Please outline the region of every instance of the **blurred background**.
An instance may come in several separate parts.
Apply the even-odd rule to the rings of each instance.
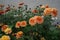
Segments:
[[[37,6],[42,5],[40,4],[44,5],[48,4],[49,6],[53,8],[57,8],[58,10],[58,14],[57,19],[58,17],[57,21],[60,21],[60,0],[0,0],[0,4],[4,4],[6,7],[8,4],[13,5],[17,7],[18,5],[18,3],[23,2],[28,5],[28,8],[32,8],[32,9],[36,7]]]

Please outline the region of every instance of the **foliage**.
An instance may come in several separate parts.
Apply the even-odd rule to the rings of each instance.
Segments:
[[[11,40],[59,40],[60,39],[60,29],[57,28],[55,25],[52,25],[53,22],[55,21],[51,19],[52,17],[51,13],[48,13],[48,15],[44,15],[44,11],[46,9],[46,7],[39,6],[35,8],[33,11],[31,9],[27,10],[27,5],[23,5],[23,6],[22,5],[24,3],[18,5],[20,5],[18,9],[14,9],[14,7],[13,8],[10,8],[10,11],[4,13],[4,14],[2,14],[0,13],[1,15],[0,15],[0,25],[1,25],[1,27],[0,27],[0,37],[2,37],[3,35],[7,35],[10,36],[10,38]],[[40,24],[37,23],[35,25],[31,25],[29,24],[29,19],[35,16],[42,16],[44,20],[43,23]],[[9,28],[11,28],[12,32],[10,34],[7,34],[5,33],[6,32],[1,30],[1,28],[4,28],[2,26],[4,26],[4,25],[8,25]],[[21,21],[26,21],[27,22],[27,25],[25,27],[23,27],[22,26],[21,27],[19,26],[19,28],[14,27],[16,26],[16,23],[19,21],[21,22]],[[18,39],[16,38],[18,32],[20,31],[20,34],[22,30],[22,34],[19,37]],[[46,12],[49,12],[50,10]],[[20,6],[22,6],[21,8]],[[52,7],[51,9],[53,9]],[[1,23],[3,24],[1,25]],[[12,34],[14,34],[13,36]],[[22,37],[20,37],[22,35]],[[56,13],[56,12],[53,12]],[[17,33],[15,34],[15,33]],[[55,14],[54,15],[55,15]],[[6,29],[5,29],[6,30]],[[23,35],[22,35],[23,34]],[[42,39],[41,39],[42,38]]]

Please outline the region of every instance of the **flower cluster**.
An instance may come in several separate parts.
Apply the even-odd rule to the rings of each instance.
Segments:
[[[22,27],[26,27],[27,26],[27,22],[25,21],[20,21],[22,22],[19,21],[17,22],[15,27],[17,28]]]
[[[11,27],[10,29],[8,25],[3,25],[1,29],[3,33],[4,32],[6,34],[10,34],[12,32]]]
[[[44,15],[52,15],[54,17],[58,16],[57,15],[57,9],[55,8],[46,8],[44,11]]]
[[[34,38],[34,36],[37,36],[35,37],[36,39],[34,39],[34,40],[38,40],[38,38],[39,38],[39,40],[45,40],[45,38],[47,38],[49,36],[45,37],[44,32],[47,33],[51,31],[47,31],[50,30],[50,27],[49,27],[50,25],[52,26],[51,23],[52,21],[51,21],[52,20],[51,17],[56,17],[57,16],[57,9],[56,8],[51,8],[48,5],[45,5],[45,6],[44,5],[41,5],[36,8],[32,10],[27,10],[27,7],[26,6],[24,6],[25,8],[23,8],[24,3],[19,3],[18,11],[17,9],[15,9],[15,6],[13,6],[13,8],[10,7],[9,4],[8,7],[6,7],[6,9],[3,10],[2,9],[0,11],[1,16],[0,17],[2,16],[2,19],[0,19],[1,21],[4,21],[0,23],[1,28],[0,29],[1,29],[1,34],[3,35],[1,36],[0,40],[14,40],[11,38],[11,36],[15,37],[16,39],[23,38],[25,39],[28,40],[28,36],[30,38],[31,37],[31,40],[33,40],[32,38]],[[3,7],[3,5],[0,5],[0,8],[2,8]],[[16,16],[16,15],[19,15],[17,17],[14,17],[14,14]],[[13,11],[12,9],[14,9]],[[34,26],[33,28],[32,26]],[[45,32],[46,30],[47,32]],[[41,38],[39,38],[40,36]],[[3,23],[1,24],[1,23]],[[43,30],[41,31],[41,30]],[[4,14],[5,13],[5,14]],[[5,19],[5,20],[4,19]],[[37,27],[36,26],[37,26]],[[36,27],[36,28],[35,27]],[[47,28],[48,27],[48,28]],[[27,37],[26,36],[27,36]],[[44,37],[43,37],[44,36]],[[38,38],[37,37],[38,37]],[[30,39],[29,40],[30,40]]]
[[[29,19],[29,23],[32,27],[33,26],[37,23],[40,24],[42,24],[44,20],[42,16],[35,16]]]

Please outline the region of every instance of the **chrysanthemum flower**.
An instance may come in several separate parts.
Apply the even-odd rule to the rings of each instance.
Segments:
[[[52,12],[51,15],[55,17],[57,16],[57,9],[56,8],[52,8]]]
[[[19,5],[23,5],[25,3],[22,2],[20,3],[19,4]]]
[[[3,11],[7,12],[11,10],[10,9],[6,9]]]
[[[45,8],[44,13],[44,15],[50,15],[51,14],[51,10],[53,9],[49,8]]]
[[[49,5],[47,4],[46,3],[45,8],[49,8]]]
[[[35,9],[31,11],[34,13],[37,13],[39,11]]]
[[[22,37],[23,36],[23,32],[21,31],[20,31],[16,33],[16,37],[17,39]]]
[[[42,16],[36,16],[34,17],[36,21],[38,24],[42,24],[44,20]]]
[[[10,10],[10,6],[8,6],[7,8],[6,6],[5,12],[11,11]]]
[[[1,29],[3,31],[9,27],[8,25],[3,25]]]
[[[18,9],[19,8],[21,8],[22,7],[24,3],[23,2],[19,3]]]
[[[33,17],[29,19],[29,23],[32,27],[33,26],[36,24],[36,21],[34,17]]]
[[[0,10],[0,15],[3,14],[4,14],[4,10]]]
[[[17,28],[19,28],[21,24],[21,23],[22,22],[18,21],[15,26]]]
[[[12,32],[11,28],[8,28],[4,30],[5,35],[6,34],[10,34]]]
[[[10,9],[10,6],[9,6],[7,7],[6,8],[6,9]]]
[[[1,38],[1,40],[10,40],[10,37],[6,35],[3,35]]]
[[[21,27],[26,27],[27,23],[26,21],[21,21]]]

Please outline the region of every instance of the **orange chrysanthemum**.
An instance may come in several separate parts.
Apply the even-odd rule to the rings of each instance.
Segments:
[[[34,17],[36,21],[38,24],[42,24],[44,20],[42,16],[36,16]]]
[[[4,10],[0,10],[0,14],[4,14]]]
[[[10,28],[8,28],[4,30],[5,35],[6,34],[10,34],[12,31],[12,29]]]
[[[33,17],[29,19],[29,23],[32,27],[33,26],[36,24],[36,19],[35,21],[34,17]]]
[[[21,21],[21,27],[26,27],[27,23],[26,21]]]
[[[22,2],[20,3],[19,4],[18,8],[20,8],[25,4]]]
[[[35,9],[31,11],[34,13],[37,13],[39,11]]]
[[[10,9],[6,9],[3,11],[7,12],[11,10]]]
[[[20,31],[16,33],[16,37],[17,39],[23,36],[23,32],[21,31]]]
[[[18,22],[17,22],[15,27],[18,28],[20,27],[21,23],[19,20]]]
[[[5,12],[11,11],[10,10],[10,6],[8,6],[7,8],[6,6]]]
[[[51,12],[52,16],[56,17],[57,15],[57,9],[56,8],[52,8],[52,14]]]
[[[51,10],[53,9],[49,8],[45,8],[44,13],[44,15],[50,15],[51,14]]]
[[[8,28],[8,25],[3,25],[1,29],[3,31]]]
[[[22,2],[20,3],[19,4],[19,5],[23,5],[25,3]]]
[[[10,9],[10,6],[9,6],[7,7],[6,8],[6,9]]]
[[[45,8],[49,8],[49,5],[47,4],[46,3]]]

